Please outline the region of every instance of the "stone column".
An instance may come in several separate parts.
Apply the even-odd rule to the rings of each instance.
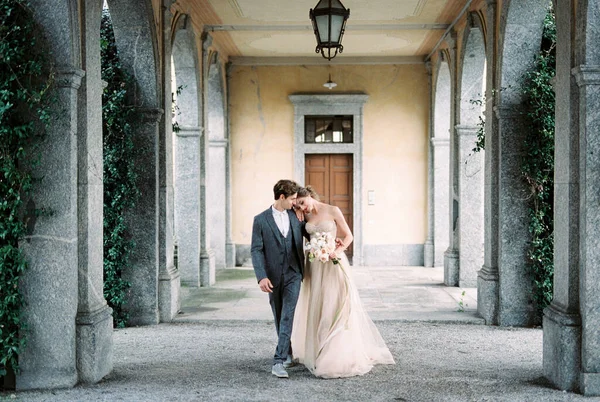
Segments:
[[[178,262],[182,283],[189,286],[200,286],[201,282],[200,274],[199,245],[199,219],[200,215],[199,184],[199,140],[201,131],[201,127],[194,127],[180,126],[180,131],[176,133],[175,140],[176,155],[175,176],[176,189],[175,194],[175,219],[178,247]]]
[[[498,263],[498,229],[499,225],[498,182],[499,158],[499,146],[496,117],[493,110],[496,95],[493,90],[496,86],[497,54],[496,47],[497,15],[497,5],[496,0],[486,0],[486,19],[487,23],[486,36],[486,98],[485,119],[484,204],[484,264],[478,273],[477,284],[478,289],[477,296],[477,312],[485,321],[489,325],[498,325],[499,282]]]
[[[495,108],[497,116],[500,153],[499,174],[499,270],[501,278],[499,285],[499,299],[498,324],[502,326],[528,326],[532,324],[534,312],[532,301],[533,284],[526,268],[527,254],[530,237],[529,228],[529,221],[528,200],[531,195],[522,177],[520,168],[525,152],[523,145],[524,138],[527,133],[522,123],[522,117],[519,105],[502,105]]]
[[[210,187],[208,183],[210,179],[209,169],[211,165],[209,163],[210,140],[206,129],[200,133],[199,144],[199,171],[200,183],[199,187],[200,211],[200,233],[199,237],[200,241],[200,270],[201,286],[212,286],[216,280],[216,273],[215,254],[211,247],[209,223],[209,191]],[[204,32],[201,37],[202,45],[202,83],[201,87],[203,93],[202,112],[200,115],[202,120],[202,124],[205,128],[208,123],[208,75],[210,64],[209,55],[211,54],[209,49],[212,43],[212,37]]]
[[[433,96],[432,66],[429,60],[426,64],[426,69],[428,76],[428,80],[430,105],[429,122],[428,137],[430,140],[428,144],[428,221],[428,227],[427,238],[424,245],[424,267],[434,267],[434,260],[435,256],[434,245],[435,245],[434,240],[435,226],[434,199],[435,190],[434,183],[434,169],[433,146],[431,141],[434,131],[434,112],[433,108],[435,103]]]
[[[448,248],[444,254],[444,283],[448,286],[458,286],[459,262],[459,225],[458,204],[460,200],[458,197],[458,169],[459,147],[456,133],[454,129],[457,119],[457,115],[459,100],[456,94],[457,68],[456,56],[457,40],[457,33],[453,30],[450,37],[445,39],[448,45],[449,58],[448,62],[450,69],[451,84],[450,99],[450,122],[449,171],[449,209],[447,217],[449,228],[449,244]]]
[[[158,304],[159,240],[159,177],[158,173],[159,165],[159,123],[163,113],[163,109],[138,109],[138,121],[134,126],[134,145],[138,152],[135,163],[138,175],[138,184],[142,195],[132,211],[128,212],[126,220],[135,243],[129,266],[123,271],[123,277],[132,284],[129,301],[125,307],[130,315],[128,324],[132,326],[157,324],[159,320]]]
[[[460,266],[458,282],[459,287],[477,287],[477,273],[483,262],[483,162],[484,156],[483,152],[474,152],[477,135],[477,127],[457,125],[456,130],[459,143],[459,153],[458,157],[459,167],[459,183],[458,190],[460,224],[459,249],[460,250],[459,261]]]
[[[449,222],[448,217],[449,211],[440,209],[438,206],[443,205],[448,205],[449,193],[449,138],[438,138],[436,137],[431,139],[431,146],[433,150],[433,189],[433,200],[435,213],[434,220],[434,266],[444,266],[444,253],[449,242]]]
[[[159,294],[158,303],[161,322],[169,322],[178,314],[180,307],[180,274],[174,263],[174,200],[173,177],[173,139],[171,115],[169,113],[163,118],[159,127],[159,167],[158,171],[159,189],[159,232]],[[162,90],[164,106],[169,108],[172,106],[171,63],[172,58],[171,39],[171,23],[170,0],[164,3],[162,18],[163,34],[161,43],[162,50],[161,54],[163,58],[161,65],[163,82]]]
[[[209,170],[211,175],[210,180],[210,190],[208,195],[209,213],[211,232],[211,247],[215,254],[215,266],[219,269],[226,267],[226,208],[227,199],[226,192],[226,158],[228,141],[219,137],[219,139],[210,139],[210,166]],[[223,124],[222,118],[214,118],[219,124]]]
[[[232,184],[231,177],[231,164],[230,147],[229,140],[225,149],[226,177],[226,251],[226,267],[235,267],[236,263],[236,249],[233,241],[232,228],[232,193],[231,188]]]
[[[571,70],[573,64],[571,45],[574,20],[572,18],[573,1],[558,2],[556,9],[556,24],[562,28],[557,31],[557,54],[555,92],[561,95],[556,97],[554,194],[554,287],[552,303],[544,310],[543,329],[543,363],[545,376],[557,387],[562,390],[575,391],[579,388],[579,375],[581,364],[581,317],[579,313],[579,259],[580,235],[579,208],[580,204],[579,167],[580,160],[579,145],[580,136],[579,125],[578,88]]]
[[[211,247],[210,236],[210,231],[208,223],[208,196],[207,192],[208,188],[207,181],[209,180],[208,169],[208,156],[209,152],[208,137],[204,131],[200,133],[199,144],[200,161],[199,165],[200,173],[200,184],[199,188],[200,196],[200,237],[200,280],[201,286],[205,287],[214,285],[216,278],[215,254]]]
[[[77,317],[77,366],[80,382],[94,383],[99,381],[113,369],[113,346],[112,335],[113,329],[112,310],[108,306],[103,294],[103,177],[102,86],[100,62],[100,27],[98,22],[101,18],[102,8],[102,0],[87,0],[81,3],[82,11],[81,25],[83,34],[82,47],[83,67],[87,70],[79,91],[78,126],[78,251],[79,261],[78,265],[79,301]]]
[[[585,396],[600,395],[600,249],[597,244],[600,237],[600,206],[598,202],[598,189],[600,185],[600,139],[598,135],[600,128],[600,65],[581,65],[574,70],[579,88],[579,157],[580,177],[579,252],[580,259],[579,286],[579,296],[581,320],[581,361],[580,390]],[[568,332],[577,332],[577,327],[568,331],[564,335],[572,335]],[[571,274],[570,280],[577,275]]]
[[[30,214],[28,236],[19,244],[29,265],[23,274],[20,285],[24,298],[23,317],[27,327],[23,334],[27,339],[27,345],[19,354],[20,373],[16,378],[16,389],[55,388],[65,388],[74,386],[78,379],[76,359],[76,320],[78,304],[78,273],[77,156],[77,126],[78,92],[84,72],[78,68],[58,68],[55,77],[55,90],[56,100],[53,104],[54,117],[39,145],[41,155],[40,162],[34,169],[33,176],[42,179],[34,185],[32,197],[28,202],[27,208]],[[52,214],[35,217],[35,208],[46,208]]]

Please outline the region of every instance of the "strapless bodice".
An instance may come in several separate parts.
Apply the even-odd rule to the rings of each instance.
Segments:
[[[312,237],[315,233],[326,232],[332,233],[334,236],[336,231],[336,225],[334,221],[329,220],[325,220],[314,224],[310,222],[306,222],[306,230]]]

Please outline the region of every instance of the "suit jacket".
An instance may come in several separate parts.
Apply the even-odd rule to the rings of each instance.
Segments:
[[[283,269],[285,247],[283,238],[273,217],[271,207],[254,217],[251,247],[252,262],[258,283],[264,278],[268,278],[274,286],[278,286]],[[290,229],[292,232],[294,245],[300,265],[300,272],[303,276],[304,263],[303,242],[303,234],[308,238],[309,236],[305,229],[305,223],[299,221],[295,214],[292,210],[287,210],[290,220]]]

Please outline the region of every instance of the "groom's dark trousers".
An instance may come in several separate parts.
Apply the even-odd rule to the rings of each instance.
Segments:
[[[300,289],[303,271],[303,253],[302,242],[303,226],[292,212],[288,211],[290,219],[290,229],[285,238],[273,219],[271,207],[254,218],[251,251],[253,264],[258,283],[267,276],[273,285],[272,293],[269,293],[269,299],[273,314],[278,337],[278,342],[274,357],[274,364],[283,363],[292,352],[290,341],[294,315]]]

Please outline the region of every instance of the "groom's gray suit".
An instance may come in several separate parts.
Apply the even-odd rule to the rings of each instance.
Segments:
[[[293,211],[287,210],[290,221],[290,228],[285,238],[280,231],[274,219],[271,207],[254,217],[251,248],[252,261],[256,277],[258,282],[265,278],[269,279],[273,286],[273,292],[268,294],[273,313],[278,337],[278,343],[274,358],[274,364],[283,363],[292,352],[290,342],[294,314],[304,270],[303,242],[302,237],[307,234],[304,227],[304,223],[299,221]]]

